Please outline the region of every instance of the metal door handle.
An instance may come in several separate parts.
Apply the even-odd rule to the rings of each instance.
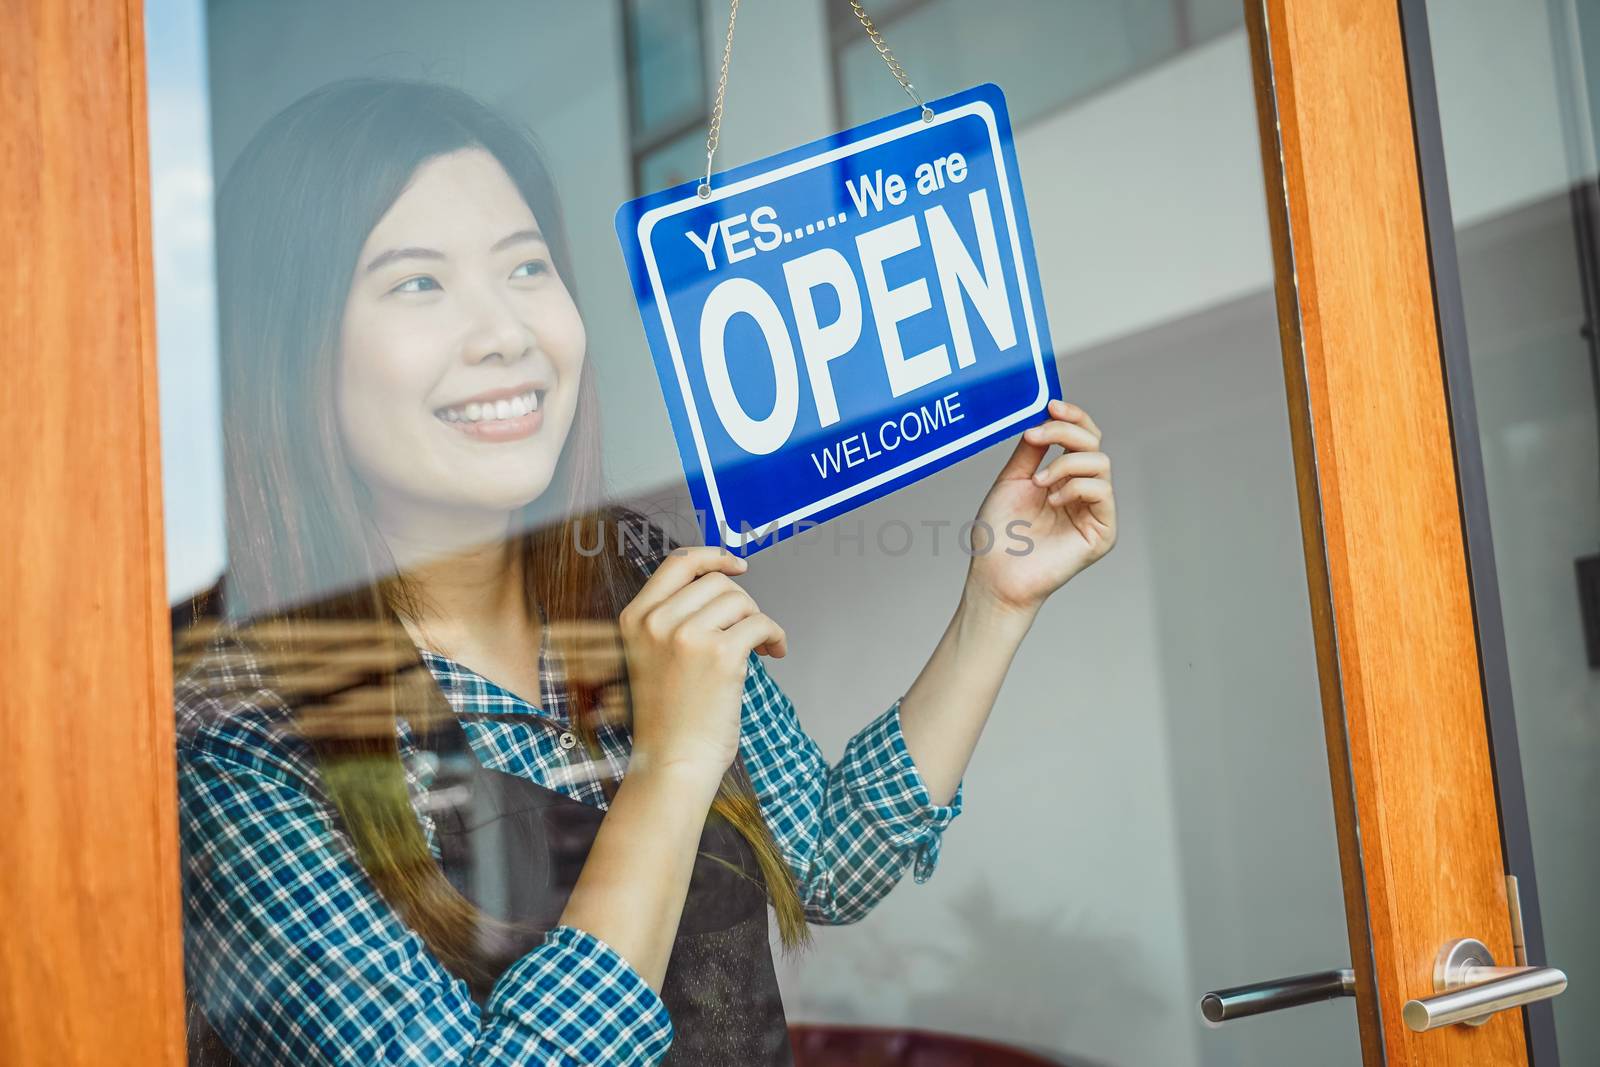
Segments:
[[[1483,1025],[1495,1012],[1554,997],[1567,988],[1567,976],[1558,969],[1550,967],[1497,967],[1487,947],[1476,939],[1459,939],[1444,945],[1435,961],[1434,976],[1435,996],[1407,1001],[1402,1010],[1403,1020],[1412,1031],[1422,1032],[1454,1024]]]
[[[1204,993],[1200,1003],[1200,1010],[1206,1024],[1213,1026],[1235,1019],[1355,994],[1355,975],[1351,968],[1304,974]]]

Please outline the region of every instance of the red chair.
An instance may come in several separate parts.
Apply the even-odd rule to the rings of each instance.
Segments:
[[[789,1027],[796,1067],[1061,1067],[1060,1062],[999,1044],[962,1036],[910,1030],[795,1024]]]

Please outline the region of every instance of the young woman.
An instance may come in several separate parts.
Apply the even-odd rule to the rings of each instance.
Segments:
[[[843,924],[862,918],[911,867],[918,881],[931,875],[942,830],[960,810],[960,780],[1016,648],[1045,598],[1112,547],[1117,532],[1108,461],[1092,418],[1066,402],[1025,432],[977,513],[993,531],[1023,520],[1032,551],[976,554],[946,633],[903,697],[865,727],[830,768],[760,659],[786,655],[786,634],[735,581],[748,564],[715,548],[683,548],[600,495],[598,407],[553,184],[527,137],[462,93],[426,84],[358,80],[322,88],[271,120],[242,154],[218,197],[219,280],[230,551],[223,615],[178,681],[187,964],[197,1053],[252,1064],[490,1063],[764,1065],[790,1062],[767,936],[769,904],[786,946],[803,941],[806,923]]]

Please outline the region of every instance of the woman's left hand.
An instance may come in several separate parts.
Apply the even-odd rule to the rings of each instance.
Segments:
[[[994,533],[990,549],[980,554],[974,549],[967,582],[967,596],[1030,615],[1057,589],[1114,547],[1117,527],[1109,457],[1100,449],[1101,432],[1085,410],[1067,401],[1051,400],[1046,422],[1027,429],[981,505],[976,520]],[[1052,445],[1062,446],[1062,453],[1040,470],[1039,463]]]

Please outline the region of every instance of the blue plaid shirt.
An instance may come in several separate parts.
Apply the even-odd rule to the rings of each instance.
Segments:
[[[659,996],[614,949],[582,929],[561,925],[502,975],[481,1009],[368,882],[318,783],[310,751],[293,733],[281,698],[237,675],[250,669],[224,658],[198,664],[178,680],[180,818],[184,861],[186,965],[191,994],[221,1038],[243,1064],[451,1064],[640,1065],[656,1063],[670,1047],[673,1025]],[[807,918],[817,924],[846,924],[861,919],[912,868],[915,881],[927,881],[936,866],[941,833],[962,807],[960,788],[949,805],[935,805],[902,742],[898,701],[856,734],[832,768],[759,658],[752,655],[744,689],[740,750],[771,832],[798,880]],[[424,663],[462,721],[475,755],[487,767],[519,775],[603,809],[602,777],[621,777],[629,756],[626,730],[602,728],[596,754],[575,743],[558,656],[542,650],[540,708],[444,656],[421,650]],[[428,765],[401,722],[398,737],[416,815],[432,841]],[[648,570],[662,558],[657,550],[639,562]]]

